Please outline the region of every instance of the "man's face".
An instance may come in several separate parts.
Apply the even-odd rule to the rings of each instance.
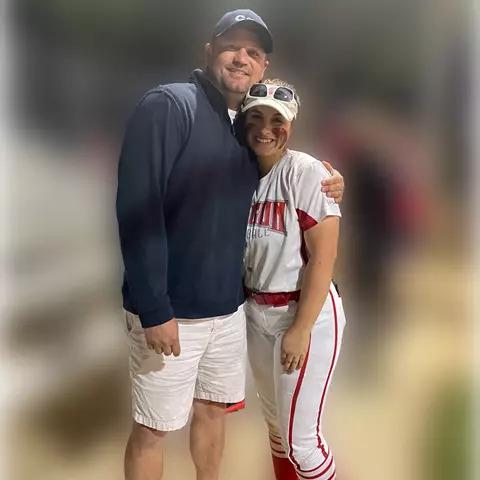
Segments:
[[[268,65],[268,60],[256,33],[244,26],[239,25],[231,28],[211,44],[206,44],[207,65],[208,69],[220,88],[225,92],[244,95],[252,84],[260,82]]]

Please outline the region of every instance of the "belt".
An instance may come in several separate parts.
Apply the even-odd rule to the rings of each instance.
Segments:
[[[287,305],[291,301],[298,301],[300,297],[300,290],[291,292],[281,292],[277,293],[263,292],[258,292],[245,288],[245,294],[247,298],[251,298],[258,304],[262,305],[283,306]]]

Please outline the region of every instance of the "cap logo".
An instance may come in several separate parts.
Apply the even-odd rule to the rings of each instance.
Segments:
[[[235,21],[237,22],[241,21],[250,20],[254,21],[254,19],[250,17],[248,17],[242,14],[240,14],[235,17]]]

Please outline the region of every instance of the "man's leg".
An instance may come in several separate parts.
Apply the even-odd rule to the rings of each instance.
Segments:
[[[243,307],[239,307],[236,313],[210,319],[212,323],[211,333],[208,345],[199,363],[191,428],[191,452],[197,471],[197,480],[218,480],[225,438],[225,417],[226,403],[237,403],[245,398],[246,339],[245,318]]]
[[[197,480],[218,480],[221,460],[225,442],[225,404],[203,400],[195,399],[193,406],[193,414],[190,433],[190,447],[192,458],[196,468],[197,476]]]
[[[132,411],[134,423],[125,454],[125,480],[158,480],[162,478],[164,442],[165,432],[179,430],[186,425],[192,405],[198,370],[198,365],[209,341],[212,324],[210,320],[185,321],[178,319],[179,331],[182,351],[179,357],[160,355],[147,348],[143,329],[138,318],[131,314],[127,314],[128,337],[130,348],[130,370],[132,385]]]
[[[163,473],[163,459],[164,439],[167,432],[161,432],[139,424],[134,421],[126,449],[124,462],[125,476],[125,480],[161,480]]]

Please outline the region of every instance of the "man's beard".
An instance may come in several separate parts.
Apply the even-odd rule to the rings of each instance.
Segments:
[[[233,94],[241,95],[245,96],[249,88],[249,85],[245,87],[235,86],[229,86],[227,82],[223,82],[223,90],[226,92]]]
[[[238,95],[245,96],[249,89],[251,85],[251,81],[239,82],[226,80],[222,78],[221,85],[224,91],[228,93]]]
[[[221,91],[225,93],[238,95],[244,97],[253,83],[247,80],[242,86],[237,82],[227,79],[222,75],[216,76],[212,71],[207,68],[207,73],[213,81]]]

